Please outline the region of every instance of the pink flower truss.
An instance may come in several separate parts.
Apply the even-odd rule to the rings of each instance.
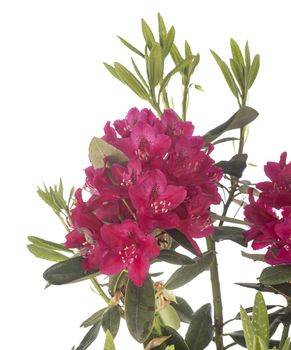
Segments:
[[[272,265],[285,264],[291,264],[291,163],[286,164],[287,153],[285,152],[281,155],[279,163],[273,162],[268,162],[264,169],[266,174],[271,181],[261,182],[256,186],[261,192],[257,201],[255,201],[252,192],[249,197],[251,203],[245,207],[245,217],[246,221],[251,223],[251,227],[246,233],[246,241],[252,241],[252,247],[255,249],[268,248],[265,258],[266,262]]]
[[[200,136],[193,136],[194,127],[191,122],[182,122],[174,111],[166,109],[159,119],[148,109],[139,110],[133,107],[124,119],[115,121],[112,128],[109,122],[105,125],[103,139],[124,153],[128,158],[128,162],[121,164],[111,164],[109,159],[104,159],[104,168],[95,170],[91,165],[85,170],[86,176],[85,190],[89,191],[90,197],[87,202],[83,201],[80,188],[76,193],[76,205],[72,212],[73,227],[66,237],[66,246],[79,249],[80,253],[84,254],[84,268],[88,270],[98,267],[101,273],[113,275],[127,268],[129,277],[136,285],[141,286],[148,273],[150,261],[159,255],[159,246],[155,234],[170,229],[176,229],[186,236],[200,255],[200,250],[194,238],[209,236],[213,231],[209,208],[213,204],[219,204],[221,200],[216,183],[221,179],[222,170],[214,165],[214,162],[204,150],[204,141]]]

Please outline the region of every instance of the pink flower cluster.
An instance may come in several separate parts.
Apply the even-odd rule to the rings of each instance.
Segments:
[[[281,155],[279,163],[273,162],[268,162],[264,169],[266,174],[271,181],[262,182],[255,185],[261,192],[257,201],[255,201],[252,192],[250,195],[250,204],[245,207],[245,217],[246,221],[251,223],[252,227],[246,232],[246,240],[251,242],[254,249],[268,248],[265,258],[266,262],[273,265],[284,264],[291,264],[291,162],[286,164],[287,153],[285,152]]]
[[[210,157],[203,149],[205,145],[202,137],[192,136],[194,128],[191,122],[182,122],[174,111],[166,109],[159,119],[148,109],[139,110],[133,107],[124,119],[115,121],[112,128],[109,121],[105,126],[103,140],[123,152],[129,159],[125,164],[111,164],[109,159],[104,159],[104,169],[95,169],[91,166],[86,169],[86,187],[91,197],[86,201],[82,200],[82,189],[76,190],[76,205],[72,212],[73,229],[66,237],[66,247],[77,248],[84,256],[84,268],[88,270],[99,267],[101,273],[113,275],[127,268],[129,277],[136,285],[141,286],[148,273],[150,261],[159,255],[158,235],[169,229],[176,229],[186,236],[199,254],[200,250],[194,238],[209,236],[213,230],[209,209],[210,205],[220,203],[221,199],[217,189],[217,183],[222,175],[222,170],[214,165],[214,161]]]

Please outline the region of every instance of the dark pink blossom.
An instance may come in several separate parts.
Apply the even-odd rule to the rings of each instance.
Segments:
[[[130,220],[126,220],[119,224],[113,224],[103,225],[100,231],[100,238],[95,246],[87,256],[84,262],[84,267],[89,270],[99,267],[100,272],[107,275],[113,275],[118,273],[127,268],[129,277],[137,286],[141,286],[148,273],[150,265],[150,260],[158,256],[159,254],[159,248],[156,240],[153,236],[142,231],[134,221]]]

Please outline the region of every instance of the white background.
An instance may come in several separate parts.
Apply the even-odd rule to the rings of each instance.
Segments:
[[[50,240],[63,241],[65,232],[53,213],[37,197],[35,189],[43,183],[54,184],[61,175],[66,186],[82,186],[84,180],[83,169],[88,166],[87,149],[92,136],[101,134],[105,121],[124,117],[129,108],[147,106],[111,76],[103,67],[102,61],[129,63],[130,54],[115,36],[120,35],[142,49],[143,45],[140,27],[141,16],[155,29],[157,11],[161,12],[167,25],[175,24],[178,45],[181,49],[184,39],[188,40],[194,52],[201,53],[201,61],[194,82],[203,86],[206,92],[192,91],[189,117],[196,126],[196,133],[201,134],[222,122],[236,111],[236,102],[230,93],[217,66],[209,52],[209,48],[213,49],[225,59],[229,58],[229,40],[232,36],[242,45],[248,38],[252,54],[261,53],[261,68],[258,79],[252,89],[249,104],[260,112],[260,117],[252,124],[246,150],[249,154],[249,161],[260,167],[248,169],[248,176],[255,181],[263,180],[262,166],[268,160],[278,160],[281,152],[290,149],[290,80],[291,76],[290,33],[290,13],[287,1],[170,1],[158,0],[136,1],[44,0],[31,1],[2,0],[0,7],[0,86],[1,214],[1,312],[0,341],[2,349],[68,350],[79,342],[85,333],[79,326],[84,319],[104,305],[101,299],[90,291],[88,283],[44,289],[45,284],[41,273],[51,264],[33,257],[26,250],[26,235],[36,235]],[[219,247],[219,258],[226,319],[235,315],[240,305],[251,306],[255,292],[232,285],[237,281],[254,282],[262,267],[259,263],[248,262],[240,257],[240,246],[223,243]],[[207,273],[176,293],[189,299],[194,309],[211,300]],[[142,348],[131,340],[124,327],[116,341],[117,349],[137,349]],[[213,154],[216,160],[227,159],[233,150],[230,144],[228,154],[217,150]],[[102,349],[103,339],[102,335],[91,349]],[[266,295],[268,302],[284,303],[282,299]]]

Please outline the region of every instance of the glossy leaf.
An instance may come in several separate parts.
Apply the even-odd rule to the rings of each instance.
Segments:
[[[129,280],[127,286],[125,300],[125,317],[128,329],[133,338],[140,343],[144,342],[149,335],[152,329],[154,319],[155,311],[155,295],[152,280],[148,276],[143,283],[142,287],[138,287]]]
[[[115,350],[115,347],[113,337],[108,329],[106,332],[106,334],[104,348],[104,350]]]
[[[238,89],[232,74],[227,65],[214,51],[210,50],[217,63],[220,68],[229,87],[234,96],[237,97],[238,95]]]
[[[166,249],[161,249],[159,256],[158,255],[157,260],[165,261],[165,262],[173,264],[182,265],[189,265],[193,264],[193,260],[187,256],[179,253],[175,251]]]
[[[120,313],[118,307],[119,306],[113,306],[104,312],[102,320],[102,325],[103,329],[106,333],[107,330],[109,330],[113,338],[115,338],[118,332],[120,324]]]
[[[231,226],[217,226],[219,227],[215,227],[212,236],[216,242],[224,241],[225,240],[230,240],[241,245],[246,247],[248,245],[245,243],[244,234],[245,230],[239,227]]]
[[[121,37],[119,36],[117,36],[122,43],[129,49],[143,58],[145,57],[143,53],[135,47],[132,45],[127,41]]]
[[[264,284],[274,285],[283,283],[291,281],[291,265],[279,265],[277,266],[273,266],[265,268],[262,272],[259,278],[259,281]]]
[[[189,323],[191,322],[191,318],[194,312],[190,306],[183,298],[176,296],[176,302],[170,303],[177,312],[178,316],[179,316],[181,321],[185,323]]]
[[[144,87],[136,77],[125,67],[121,64],[116,62],[114,64],[115,71],[122,82],[125,84],[137,94],[141,99],[148,100],[148,96],[147,92]]]
[[[256,54],[252,62],[250,69],[248,80],[248,88],[250,89],[254,82],[257,76],[260,66],[260,56]]]
[[[54,251],[53,250],[37,246],[33,244],[28,244],[27,247],[30,252],[31,253],[36,257],[46,260],[57,262],[59,262],[64,261],[68,259],[68,257],[58,252]]]
[[[128,159],[124,154],[124,153],[119,150],[102,139],[95,137],[93,137],[90,143],[89,148],[89,158],[95,170],[96,169],[103,168],[104,166],[104,158],[107,157],[114,163],[123,163],[127,161]]]
[[[215,256],[215,252],[209,251],[205,253],[200,257],[198,257],[193,260],[194,261],[192,265],[185,265],[176,270],[166,283],[165,286],[168,289],[175,289],[180,287],[186,284],[196,277],[201,273],[206,270],[208,270],[213,261]]]
[[[191,322],[187,331],[185,338],[185,340],[190,350],[202,350],[206,348],[213,338],[214,330],[212,323],[211,312],[211,304],[205,304],[200,308],[192,315]]]
[[[241,107],[239,111],[238,111],[230,118],[227,121],[206,133],[203,137],[206,142],[207,143],[211,142],[224,133],[224,132],[235,129],[239,129],[245,126],[253,121],[257,118],[258,114],[258,112],[254,109],[250,107]]]
[[[157,86],[161,80],[163,75],[163,69],[164,61],[161,46],[157,43],[156,42],[153,46],[149,56],[148,62],[148,66],[149,82],[151,87],[153,88]]]
[[[44,279],[48,282],[53,285],[60,285],[69,283],[76,282],[91,278],[99,274],[98,269],[88,272],[84,271],[82,267],[82,263],[83,259],[82,257],[74,257],[65,261],[57,263],[46,270],[43,275]]]
[[[83,339],[80,344],[76,349],[77,350],[86,350],[96,339],[99,333],[100,328],[101,324],[101,321],[100,321],[94,325],[88,332]]]
[[[35,245],[41,247],[53,250],[68,252],[72,253],[72,251],[64,246],[64,245],[49,241],[42,239],[38,237],[32,236],[27,236],[28,240]]]
[[[108,307],[106,307],[99,310],[90,316],[89,318],[82,322],[81,326],[79,327],[86,327],[84,328],[91,326],[95,324],[101,320],[105,311],[108,310]]]
[[[267,309],[263,296],[260,292],[257,292],[255,299],[252,318],[252,322],[255,336],[256,335],[260,337],[259,338],[266,344],[270,343],[269,342],[269,321],[268,316]]]
[[[149,26],[143,18],[142,20],[142,32],[146,43],[150,50],[151,50],[155,42],[155,39],[153,34]]]
[[[255,333],[254,332],[254,328],[252,323],[245,309],[241,306],[240,309],[241,320],[242,320],[244,336],[246,345],[248,349],[252,349],[253,347],[254,337]]]

